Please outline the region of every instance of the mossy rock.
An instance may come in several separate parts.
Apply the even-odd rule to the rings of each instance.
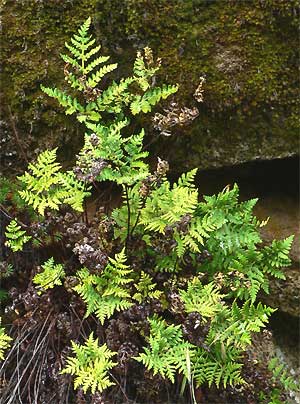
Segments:
[[[192,95],[201,75],[206,77],[204,103],[198,105],[201,114],[190,127],[174,129],[173,137],[166,139],[160,138],[153,146],[156,153],[168,158],[178,172],[196,166],[203,168],[219,167],[259,159],[269,159],[288,156],[298,153],[298,109],[299,77],[297,73],[298,51],[298,0],[229,1],[179,0],[69,0],[64,1],[56,0],[39,1],[31,0],[0,0],[2,11],[3,38],[1,52],[3,67],[1,75],[2,111],[2,128],[6,131],[2,145],[2,165],[12,163],[12,152],[20,153],[19,146],[13,146],[8,137],[15,139],[14,123],[25,151],[30,159],[36,149],[43,149],[49,145],[58,144],[64,157],[67,162],[82,140],[83,128],[70,117],[65,118],[61,110],[39,90],[39,84],[63,86],[63,63],[59,57],[64,43],[89,14],[93,19],[94,31],[103,45],[103,51],[122,65],[121,74],[126,73],[137,49],[149,44],[164,61],[158,81],[181,84],[177,98],[178,104],[190,106],[195,104]],[[149,133],[152,133],[150,119],[147,120]]]

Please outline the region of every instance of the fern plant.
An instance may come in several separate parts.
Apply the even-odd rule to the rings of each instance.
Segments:
[[[197,350],[194,363],[194,371],[196,384],[200,385],[207,381],[210,386],[214,382],[218,388],[221,382],[223,386],[244,383],[243,379],[240,374],[242,366],[240,362],[242,353],[251,343],[251,337],[252,333],[257,332],[263,327],[274,310],[259,303],[256,307],[248,299],[241,308],[234,301],[230,308],[226,300],[227,295],[221,293],[218,286],[212,282],[203,286],[197,277],[188,282],[187,289],[180,292],[180,296],[184,305],[184,308],[187,313],[199,313],[201,320],[197,327],[205,327],[206,322],[209,322],[209,329],[204,339],[203,346]]]
[[[161,186],[154,190],[149,196],[146,201],[145,207],[142,209],[140,223],[144,226],[146,230],[151,230],[163,233],[167,225],[175,223],[181,219],[185,214],[193,214],[197,206],[198,193],[193,183],[194,178],[197,170],[193,170],[179,179],[178,184],[174,184],[172,188],[169,181],[165,178]]]
[[[147,369],[152,370],[154,375],[158,373],[165,378],[168,378],[171,382],[175,383],[175,374],[177,371],[188,377],[188,370],[187,357],[192,358],[194,354],[195,348],[188,342],[184,341],[180,325],[176,326],[172,324],[168,325],[162,318],[154,317],[149,319],[150,327],[150,334],[148,340],[149,347],[144,347],[144,352],[139,354],[139,356],[135,358],[138,362],[142,362],[146,367]]]
[[[63,265],[59,264],[55,264],[53,256],[40,267],[44,270],[42,272],[35,275],[33,279],[33,283],[37,285],[41,290],[38,291],[38,294],[41,294],[45,290],[54,288],[54,286],[58,285],[62,285],[62,278],[64,278],[65,274],[63,267]]]
[[[99,122],[104,111],[121,118],[125,116],[124,109],[129,106],[133,116],[141,112],[151,112],[153,106],[157,104],[160,100],[165,98],[177,91],[177,86],[152,87],[151,80],[153,76],[159,68],[159,63],[155,64],[153,58],[151,49],[145,48],[144,55],[138,51],[133,70],[133,75],[118,82],[113,81],[111,85],[103,91],[98,87],[101,87],[101,82],[106,75],[116,69],[118,65],[116,63],[104,64],[109,60],[109,56],[99,56],[100,45],[94,46],[95,42],[94,38],[88,34],[91,22],[89,17],[75,35],[71,39],[71,43],[65,44],[71,55],[62,54],[61,57],[67,63],[65,71],[66,80],[70,86],[86,96],[89,102],[82,104],[75,98],[58,89],[53,89],[42,86],[42,90],[50,96],[56,98],[62,106],[66,108],[66,114],[71,114],[76,113],[77,118],[80,122],[93,121]],[[133,84],[137,85],[139,92],[131,91]],[[113,121],[120,120],[116,117],[114,117]],[[69,67],[72,68],[73,72],[68,71]]]
[[[226,296],[220,293],[219,287],[212,282],[206,285],[202,285],[201,281],[196,276],[188,283],[186,290],[181,290],[180,296],[184,305],[185,310],[187,313],[198,312],[202,316],[204,320],[208,318],[212,318],[216,316],[220,311],[223,311],[223,303],[222,299]]]
[[[252,335],[264,328],[274,309],[257,302],[260,290],[268,293],[270,277],[284,279],[283,267],[290,264],[288,255],[292,240],[292,236],[264,247],[258,230],[267,222],[259,222],[252,213],[257,199],[239,202],[239,186],[227,187],[217,195],[205,196],[199,203],[199,193],[194,183],[197,170],[182,174],[178,180],[172,183],[167,179],[168,163],[159,159],[155,170],[151,171],[147,161],[148,154],[143,145],[145,133],[141,128],[136,134],[130,120],[137,114],[151,112],[157,104],[177,91],[177,86],[167,85],[155,86],[155,76],[160,66],[160,60],[154,61],[152,51],[148,48],[138,52],[129,77],[116,79],[117,63],[109,63],[109,56],[100,55],[101,48],[89,33],[91,22],[89,17],[65,46],[70,53],[60,55],[65,63],[66,90],[41,86],[44,92],[58,101],[67,115],[74,114],[85,128],[84,142],[72,171],[63,172],[60,164],[56,160],[56,149],[44,151],[19,179],[23,185],[20,195],[29,207],[33,207],[40,215],[51,212],[43,222],[52,233],[50,239],[59,234],[61,264],[56,264],[52,256],[42,266],[43,271],[34,276],[33,283],[39,287],[39,294],[63,282],[69,294],[76,292],[76,297],[85,303],[84,319],[90,316],[93,320],[82,323],[100,330],[107,343],[100,346],[92,333],[81,346],[72,341],[73,356],[69,357],[63,372],[75,376],[74,388],[82,387],[83,392],[101,392],[113,384],[109,376],[115,365],[111,358],[115,355],[108,347],[117,346],[119,367],[117,374],[129,366],[129,361],[134,357],[136,366],[143,366],[174,384],[181,379],[189,382],[189,387],[215,384],[218,388],[246,384],[242,376],[244,353],[252,342]],[[91,220],[85,207],[85,198],[90,195],[93,186],[105,181],[122,188],[122,202],[108,213],[97,212],[98,217]],[[18,252],[28,237],[15,221],[6,228],[7,243]],[[113,331],[118,334],[110,342],[108,335]]]
[[[234,350],[230,350],[230,355],[223,359],[214,356],[203,350],[198,350],[194,366],[193,373],[196,384],[200,386],[206,383],[211,387],[214,383],[218,388],[221,384],[225,388],[229,385],[233,386],[246,384],[241,374],[243,364],[238,362],[241,359],[238,353]]]
[[[272,372],[274,381],[279,381],[283,389],[287,391],[300,391],[300,383],[296,381],[295,380],[292,376],[288,374],[288,372],[287,368],[285,364],[281,363],[277,357],[273,357],[269,362],[268,367],[271,372]]]
[[[5,244],[9,247],[15,252],[20,251],[23,249],[23,245],[28,242],[31,238],[31,236],[27,235],[25,230],[22,230],[22,227],[17,223],[16,219],[14,219],[7,225],[5,233],[6,239],[7,239]]]
[[[279,268],[289,262],[287,254],[292,238],[260,250],[256,247],[262,242],[257,229],[262,225],[252,214],[256,199],[239,203],[237,185],[232,190],[226,189],[217,196],[205,197],[203,202],[198,203],[198,192],[194,184],[195,170],[183,175],[172,186],[166,177],[167,163],[159,160],[155,173],[151,174],[145,160],[147,153],[143,151],[144,131],[137,135],[124,136],[123,131],[131,124],[125,112],[128,107],[133,115],[150,112],[160,99],[166,98],[177,90],[176,86],[153,87],[150,80],[159,68],[159,63],[155,65],[151,51],[147,47],[143,54],[139,51],[134,63],[132,76],[118,82],[114,81],[104,90],[101,84],[102,78],[117,68],[116,63],[106,64],[108,57],[96,56],[101,49],[87,33],[91,22],[89,18],[66,46],[72,56],[61,55],[66,63],[66,81],[80,94],[78,99],[59,90],[41,87],[47,94],[57,99],[66,109],[67,114],[76,114],[78,120],[84,123],[88,131],[85,136],[85,143],[78,156],[76,171],[78,177],[88,182],[108,180],[122,185],[124,204],[112,212],[112,217],[115,222],[114,238],[125,244],[125,249],[110,262],[100,275],[91,273],[88,268],[81,269],[77,275],[79,283],[73,288],[87,304],[86,316],[95,312],[101,324],[116,312],[128,309],[136,300],[140,303],[163,296],[149,275],[140,268],[137,276],[126,264],[125,250],[131,257],[135,252],[127,250],[132,237],[141,238],[147,247],[141,257],[154,256],[154,271],[180,273],[184,267],[187,254],[197,272],[209,274],[210,282],[203,286],[196,275],[179,293],[186,314],[198,313],[205,322],[210,325],[204,344],[208,349],[193,346],[184,340],[179,326],[168,325],[160,318],[149,319],[150,327],[149,346],[136,358],[148,368],[174,382],[176,370],[187,375],[187,352],[194,370],[197,385],[207,382],[226,385],[243,382],[240,372],[242,365],[239,361],[242,352],[251,342],[251,332],[258,332],[264,326],[273,310],[260,304],[254,305],[259,290],[268,291],[268,276],[284,277]],[[198,260],[205,249],[211,252],[211,259],[198,264]],[[240,308],[235,299],[233,304],[227,303],[231,297],[245,302]],[[166,247],[154,246],[155,239],[164,240]],[[224,277],[218,280],[220,268]]]
[[[136,290],[137,291],[133,294],[132,299],[137,301],[139,303],[145,302],[145,301],[153,299],[159,299],[161,298],[163,293],[162,291],[157,289],[157,286],[153,281],[150,275],[142,271],[141,271],[139,280],[135,282],[134,286]]]
[[[76,114],[77,119],[85,124],[89,132],[85,137],[85,144],[79,156],[78,165],[81,171],[89,172],[95,160],[101,159],[105,162],[96,172],[92,179],[103,180],[111,180],[121,184],[131,184],[145,177],[147,170],[147,166],[143,160],[149,153],[142,151],[144,131],[137,135],[126,137],[121,137],[121,130],[128,126],[131,121],[125,115],[129,107],[133,115],[150,112],[161,99],[165,99],[178,90],[177,86],[165,85],[161,87],[153,87],[151,81],[155,73],[159,70],[160,64],[154,62],[151,49],[145,47],[144,54],[138,52],[133,68],[132,76],[122,79],[118,82],[114,81],[105,89],[101,89],[101,81],[109,73],[117,68],[117,63],[104,64],[109,60],[109,56],[99,56],[100,45],[94,46],[95,40],[87,33],[91,23],[90,17],[79,29],[77,34],[71,38],[71,44],[65,43],[71,55],[61,55],[67,65],[65,70],[66,80],[80,94],[81,102],[67,94],[63,91],[42,86],[42,90],[50,96],[56,98],[61,105],[66,108],[66,114]],[[69,66],[74,72],[69,72]]]
[[[272,375],[272,389],[267,395],[266,392],[261,391],[259,395],[259,399],[261,403],[276,404],[283,404],[287,402],[292,402],[289,398],[294,392],[294,394],[300,391],[300,387],[299,382],[294,379],[288,372],[286,365],[284,364],[275,356],[269,361],[268,365],[268,369]]]
[[[18,178],[24,184],[25,189],[19,192],[20,195],[25,202],[30,205],[42,215],[43,215],[46,208],[58,210],[60,204],[69,204],[74,210],[83,211],[82,205],[84,198],[90,194],[86,189],[85,184],[77,180],[73,172],[60,173],[61,165],[55,161],[57,148],[50,151],[47,150],[40,154],[37,160],[36,164],[29,164],[29,168],[30,172],[26,172]]]
[[[95,312],[101,324],[103,324],[106,318],[110,318],[116,310],[118,311],[128,309],[132,304],[128,288],[128,284],[132,282],[132,270],[125,264],[126,258],[124,249],[118,254],[116,254],[115,258],[110,258],[108,264],[101,275],[91,274],[87,268],[83,268],[77,273],[79,284],[73,288],[82,298],[85,302],[87,307],[85,317]]]
[[[97,391],[101,392],[110,386],[114,384],[109,377],[109,370],[117,364],[111,359],[116,353],[109,350],[105,344],[99,346],[98,339],[94,339],[92,332],[83,345],[79,345],[72,341],[72,348],[74,356],[68,356],[66,363],[66,367],[60,372],[63,374],[70,374],[75,376],[74,383],[75,390],[80,386],[85,393],[89,388],[93,394]]]
[[[244,350],[247,346],[251,344],[251,334],[254,332],[259,332],[262,327],[268,322],[268,318],[275,310],[260,303],[256,306],[252,304],[248,299],[241,308],[234,302],[230,309],[226,308],[220,313],[218,317],[213,320],[207,339],[208,344],[222,343],[224,347],[231,345],[239,349]]]

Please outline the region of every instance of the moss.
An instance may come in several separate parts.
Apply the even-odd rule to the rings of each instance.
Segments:
[[[297,26],[297,2],[280,0],[266,1],[199,1],[135,0],[128,0],[123,3],[120,20],[114,19],[115,33],[115,38],[124,38],[124,27],[128,37],[132,39],[136,46],[142,46],[148,43],[163,57],[163,69],[161,75],[167,77],[168,81],[179,82],[181,102],[189,104],[199,76],[206,75],[205,96],[205,103],[201,109],[200,117],[188,131],[181,131],[181,138],[175,139],[173,148],[168,147],[169,157],[180,169],[194,166],[209,167],[233,164],[258,158],[284,157],[298,151],[297,128],[299,77],[296,72],[298,43]],[[109,36],[108,42],[112,43],[113,38]],[[189,161],[185,160],[188,151]],[[167,149],[158,145],[163,150]]]
[[[8,138],[13,138],[13,133],[8,115],[11,109],[19,135],[23,140],[24,147],[30,159],[35,148],[43,148],[54,143],[62,145],[76,135],[77,123],[69,119],[67,121],[62,114],[54,112],[60,110],[40,90],[40,83],[63,85],[63,77],[61,73],[63,66],[58,54],[63,49],[63,44],[88,14],[93,13],[96,2],[91,0],[69,1],[49,0],[45,1],[25,0],[1,0],[2,17],[2,31],[4,40],[1,45],[1,58],[3,62],[3,68],[1,74],[1,97],[3,101],[1,109],[2,119],[8,122],[11,134]],[[11,142],[7,146],[8,150],[12,149]]]
[[[40,141],[67,143],[74,135],[74,122],[53,111],[60,111],[39,92],[39,83],[60,85],[62,65],[58,57],[64,42],[88,14],[93,17],[95,30],[104,45],[104,49],[126,64],[132,59],[136,48],[150,45],[163,60],[162,77],[169,82],[178,82],[181,87],[179,96],[182,103],[189,104],[200,75],[206,75],[205,102],[201,107],[200,117],[189,131],[173,141],[176,148],[171,150],[171,159],[183,166],[187,151],[191,152],[190,166],[195,164],[204,167],[217,166],[260,158],[271,158],[285,156],[297,152],[299,76],[296,72],[298,59],[297,0],[253,0],[249,1],[161,0],[75,0],[62,2],[58,0],[38,1],[29,0],[23,1],[12,0],[4,2],[2,17],[5,40],[2,47],[4,66],[2,77],[2,92],[16,114],[18,125],[23,134],[31,132],[32,138],[28,143],[28,149],[34,149]]]

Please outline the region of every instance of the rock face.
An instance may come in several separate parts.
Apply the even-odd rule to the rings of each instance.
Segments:
[[[298,153],[297,105],[299,87],[297,70],[298,33],[297,0],[251,0],[247,1],[175,0],[65,0],[0,0],[2,11],[2,28],[1,59],[3,63],[1,75],[2,114],[1,121],[1,164],[3,169],[13,164],[16,153],[22,158],[23,151],[31,159],[36,148],[43,149],[49,145],[58,144],[65,160],[70,158],[72,150],[69,145],[75,149],[82,140],[83,129],[72,117],[65,118],[60,109],[39,90],[40,84],[63,87],[63,64],[59,57],[64,43],[89,14],[93,19],[94,31],[103,45],[103,52],[122,65],[121,74],[126,73],[133,60],[136,50],[149,44],[163,60],[163,67],[157,80],[181,85],[177,100],[181,105],[194,106],[195,102],[192,96],[201,76],[206,76],[204,102],[198,105],[200,112],[198,119],[189,127],[174,130],[174,136],[167,139],[160,138],[153,147],[163,157],[167,157],[178,172],[193,167],[208,168],[225,166],[253,160],[279,158]],[[145,119],[151,134],[150,119]]]
[[[282,281],[278,280],[273,280],[270,285],[270,294],[262,297],[262,300],[267,304],[272,307],[276,307],[281,311],[295,317],[300,317],[300,287],[299,264],[295,267],[292,266],[285,271],[286,280]]]
[[[267,198],[260,200],[255,212],[258,217],[261,218],[270,216],[270,220],[266,227],[262,228],[262,236],[265,241],[270,242],[275,238],[281,239],[293,234],[295,235],[291,250],[290,256],[293,262],[291,266],[285,270],[286,280],[273,279],[270,285],[270,294],[262,296],[264,302],[273,307],[277,307],[280,311],[296,317],[300,317],[300,269],[299,264],[300,260],[299,235],[300,237],[299,220],[299,204],[294,199],[281,197],[277,200],[274,196],[271,198]]]

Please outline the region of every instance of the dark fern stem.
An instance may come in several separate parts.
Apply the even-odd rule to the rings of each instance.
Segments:
[[[142,210],[145,206],[147,198],[147,196],[144,196],[142,202],[141,208],[139,210],[137,215],[136,220],[131,230],[131,233],[130,234],[132,238],[135,228],[136,230],[137,225],[138,225]]]

